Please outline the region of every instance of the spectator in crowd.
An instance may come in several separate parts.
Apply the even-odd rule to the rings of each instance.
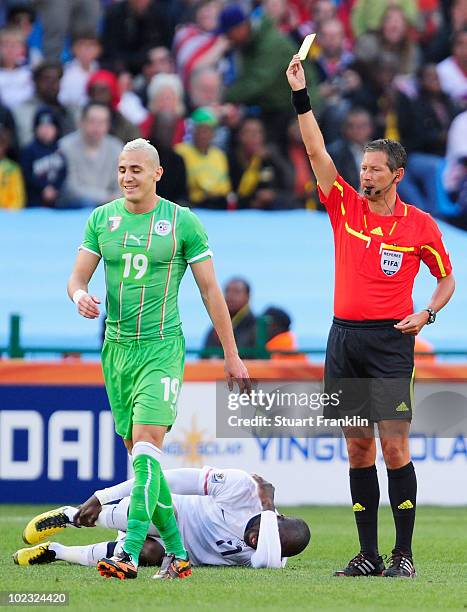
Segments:
[[[17,161],[19,157],[19,149],[16,131],[16,127],[13,115],[11,111],[5,106],[0,102],[0,128],[5,128],[9,134],[9,138],[10,144],[6,156],[10,158],[14,161]]]
[[[76,34],[84,31],[96,34],[101,12],[100,0],[34,0],[43,29],[43,51],[46,61],[60,61],[67,37],[75,38]]]
[[[3,104],[12,109],[13,109],[31,97],[33,90],[30,66],[26,64],[26,47],[24,35],[19,28],[7,27],[0,31],[0,98]]]
[[[126,119],[118,109],[121,101],[118,80],[115,74],[106,70],[98,70],[90,76],[87,86],[87,92],[90,101],[99,103],[107,106],[110,112],[111,118],[110,134],[114,136],[124,143],[139,138],[141,134],[138,127]]]
[[[157,193],[168,200],[182,204],[188,203],[187,180],[185,164],[183,158],[174,150],[172,145],[177,123],[177,118],[172,114],[162,112],[158,114],[153,123],[149,139],[151,143],[158,151],[163,172],[157,186]]]
[[[7,157],[7,152],[10,146],[10,134],[6,128],[0,126],[0,208],[13,209],[19,209],[24,207],[25,203],[25,192],[23,178],[20,166],[15,162]]]
[[[427,64],[420,69],[417,76],[418,95],[412,100],[401,94],[402,99],[399,110],[400,117],[399,122],[401,139],[408,153],[408,160],[405,174],[400,186],[401,197],[405,200],[412,202],[424,210],[434,215],[440,213],[437,209],[438,191],[437,175],[446,152],[447,135],[449,127],[458,110],[450,98],[442,92],[436,68],[434,64]]]
[[[354,108],[349,110],[345,118],[342,131],[342,137],[327,147],[328,151],[332,158],[340,175],[345,176],[348,183],[358,191],[360,187],[360,167],[364,152],[364,146],[371,140],[373,132],[373,123],[370,114],[364,108]]]
[[[24,36],[27,48],[26,54],[27,62],[32,68],[43,60],[42,45],[42,33],[39,25],[36,21],[36,13],[31,4],[20,1],[12,5],[8,8],[7,19],[7,25],[21,30]]]
[[[234,83],[227,88],[224,99],[227,102],[259,107],[270,139],[283,145],[286,140],[286,131],[288,122],[291,116],[290,94],[287,87],[287,82],[283,77],[288,59],[296,50],[292,41],[278,31],[274,24],[266,15],[254,21],[248,17],[240,4],[230,4],[225,7],[220,15],[219,30],[226,35],[233,46],[238,52],[242,66]],[[318,102],[315,84],[316,80],[311,64],[306,64],[307,80],[310,84],[309,91],[313,99],[312,102],[315,108]]]
[[[194,128],[193,137],[193,143],[180,143],[175,148],[176,152],[181,155],[184,160],[187,174],[188,192],[190,205],[194,207],[218,209],[225,209],[227,205],[227,196],[232,190],[229,175],[227,157],[222,150],[212,145],[217,119],[215,114],[210,108],[197,108],[191,116]]]
[[[303,38],[311,31],[305,27],[305,30],[302,26],[299,8],[295,3],[285,0],[264,0],[262,6],[264,10],[264,14],[268,16],[273,22],[279,31],[293,40],[294,44],[300,45]]]
[[[66,176],[66,163],[63,154],[58,151],[58,141],[60,137],[60,127],[59,122],[53,111],[46,108],[38,111],[34,119],[34,141],[21,151],[21,164],[26,186],[28,207],[37,207],[41,206],[55,208],[58,203]]]
[[[368,66],[360,87],[355,90],[350,98],[352,106],[359,106],[365,108],[373,118],[375,129],[374,138],[387,138],[400,140],[400,130],[399,121],[404,119],[404,115],[399,112],[402,107],[400,93],[396,83],[397,69],[398,63],[393,54],[382,53],[378,60]]]
[[[134,78],[128,71],[119,73],[117,78],[118,82],[118,88],[120,99],[117,109],[128,121],[134,125],[139,125],[145,121],[149,114],[149,112],[146,107],[142,104],[141,100],[134,90]]]
[[[442,90],[454,100],[465,108],[467,107],[467,26],[455,33],[453,38],[452,49],[452,55],[440,62],[437,68]]]
[[[467,27],[467,3],[463,0],[454,0],[451,2],[440,2],[440,9],[443,7],[441,24],[429,42],[422,49],[424,53],[425,61],[430,62],[438,63],[450,55],[453,34],[462,30]]]
[[[236,277],[230,280],[225,286],[224,291],[224,295],[231,319],[232,325],[237,346],[239,350],[247,348],[254,348],[256,343],[256,318],[250,308],[250,285],[244,278]],[[221,343],[213,327],[205,338],[204,348],[221,348]]]
[[[299,129],[298,121],[295,117],[290,123],[288,129],[287,157],[293,178],[293,197],[297,203],[297,207],[304,207],[310,209],[316,209],[320,206],[316,191],[316,182],[310,166],[309,159]]]
[[[416,79],[417,87],[417,94],[413,99],[405,98],[405,114],[411,114],[405,130],[401,135],[405,147],[409,152],[414,151],[442,157],[446,154],[447,134],[452,121],[459,111],[459,107],[443,92],[438,74],[436,64],[425,64],[418,70]]]
[[[333,18],[322,23],[320,32],[318,37],[320,46],[319,51],[315,54],[314,65],[319,82],[319,92],[323,102],[323,106],[320,116],[320,122],[324,137],[326,142],[332,142],[340,136],[340,129],[346,113],[351,104],[350,100],[355,90],[361,86],[361,80],[354,68],[354,55],[346,49],[346,42],[344,28],[339,19]]]
[[[298,347],[295,335],[291,330],[291,317],[283,310],[276,307],[269,307],[264,311],[263,316],[267,318],[267,339],[266,348],[271,354],[271,359],[282,359],[300,361],[306,361],[306,356],[302,353],[297,352]],[[294,352],[296,354],[284,354],[283,351]]]
[[[162,45],[170,49],[173,34],[165,2],[154,0],[124,0],[111,5],[106,9],[103,20],[102,37],[103,51],[102,62],[105,67],[115,72],[128,70],[134,75],[141,74],[148,50]]]
[[[370,32],[362,35],[356,40],[355,51],[357,59],[364,65],[374,63],[383,52],[393,54],[397,61],[396,73],[400,75],[408,75],[414,72],[420,64],[421,58],[420,50],[412,38],[407,17],[402,7],[390,6],[385,13],[380,28],[375,32]]]
[[[37,66],[33,71],[34,91],[33,96],[14,109],[14,115],[20,146],[24,147],[32,141],[33,137],[33,120],[36,113],[42,107],[47,106],[54,110],[57,116],[60,126],[61,133],[65,135],[72,132],[76,128],[75,115],[76,110],[61,104],[58,98],[60,87],[60,83],[63,73],[61,63],[45,61]]]
[[[453,197],[457,199],[462,189],[462,184],[465,171],[467,156],[467,111],[464,111],[455,118],[452,122],[448,132],[446,155],[446,166],[443,179],[446,191]]]
[[[323,23],[319,35],[320,50],[314,62],[319,82],[320,96],[326,100],[334,94],[337,85],[336,81],[342,78],[343,73],[351,66],[354,60],[353,54],[346,50],[346,45],[344,27],[338,19],[334,18]],[[340,87],[338,87],[336,92],[340,92]]]
[[[203,0],[195,5],[194,23],[189,23],[182,25],[178,28],[174,38],[174,52],[176,60],[177,70],[186,87],[189,83],[193,72],[207,66],[216,66],[229,46],[225,36],[219,35],[216,31],[219,14],[222,6],[220,0]]]
[[[222,104],[223,89],[222,82],[222,78],[220,72],[213,67],[206,66],[193,71],[190,81],[189,94],[189,101],[191,110],[201,107],[210,107],[216,114],[218,121],[213,141],[213,145],[227,151],[230,145],[231,131],[238,128],[241,117],[241,110],[237,105],[227,104]],[[192,143],[193,135],[193,127],[189,119],[185,124],[186,133],[184,140]]]
[[[222,78],[220,73],[216,68],[207,66],[196,70],[192,72],[187,93],[190,101],[190,105],[193,110],[199,107],[206,106],[213,108],[217,108],[221,107],[223,89],[222,82]]]
[[[409,24],[415,27],[419,20],[418,4],[417,0],[356,0],[352,10],[351,20],[354,34],[357,38],[368,32],[377,31],[381,26],[387,9],[394,6],[399,7],[403,12]]]
[[[120,193],[117,178],[118,157],[124,144],[113,136],[109,135],[111,120],[111,114],[109,108],[105,105],[93,102],[84,107],[79,129],[61,139],[59,147],[66,159],[68,170],[65,186],[65,206],[73,208],[88,207],[95,207],[119,197]]]
[[[306,3],[311,5],[311,11],[310,20],[307,31],[302,31],[305,35],[312,32],[320,34],[322,26],[326,21],[333,19],[337,16],[336,3],[332,0],[316,0],[316,1]],[[313,59],[319,55],[320,48],[319,36],[309,51],[309,58]],[[303,35],[301,38],[296,41],[299,45],[304,37]]]
[[[60,85],[59,99],[62,104],[83,107],[88,100],[86,88],[90,77],[99,68],[98,59],[101,52],[101,47],[98,39],[93,32],[83,32],[76,35],[72,44],[72,51],[74,59],[64,66],[64,73]]]
[[[172,55],[168,48],[161,46],[149,49],[145,58],[142,69],[142,73],[135,77],[134,82],[134,89],[136,94],[140,97],[142,103],[146,108],[148,105],[148,100],[147,89],[153,77],[159,74],[173,74],[175,71],[175,63]]]
[[[182,141],[185,130],[185,123],[184,119],[185,107],[183,100],[184,92],[183,86],[180,77],[175,74],[163,74],[162,73],[154,76],[149,85],[148,90],[148,106],[149,114],[145,120],[140,126],[141,133],[144,138],[150,138],[152,127],[156,117],[159,113],[172,114],[176,119],[176,124],[173,145]]]
[[[287,164],[275,146],[266,143],[264,127],[261,121],[256,118],[246,118],[241,125],[238,135],[238,144],[233,149],[229,158],[229,172],[236,197],[236,208],[253,208],[270,210],[294,207],[294,202],[290,194],[293,184],[292,174]]]

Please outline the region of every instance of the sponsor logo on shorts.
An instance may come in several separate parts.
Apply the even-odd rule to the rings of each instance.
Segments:
[[[395,274],[400,270],[403,258],[403,252],[394,251],[383,249],[381,253],[381,258],[380,263],[382,271],[388,276],[391,276]]]
[[[122,218],[121,216],[113,216],[108,218],[108,220],[109,230],[112,232],[118,229],[120,225]]]
[[[216,472],[211,475],[211,482],[214,483],[223,483],[225,480],[225,473],[223,472]]]
[[[409,411],[409,409],[405,402],[401,402],[396,408],[396,411],[401,412]]]
[[[169,234],[172,228],[171,222],[167,220],[159,220],[155,225],[154,231],[157,235],[161,236],[165,236]]]

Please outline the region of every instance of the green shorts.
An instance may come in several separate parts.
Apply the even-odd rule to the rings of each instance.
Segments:
[[[170,429],[176,419],[177,411],[177,402],[183,378],[185,351],[185,343],[183,335],[158,341],[136,341],[125,343],[119,343],[105,340],[102,350],[102,365],[106,389],[115,423],[116,433],[126,439],[132,439],[132,428],[134,424],[149,424],[166,426]]]

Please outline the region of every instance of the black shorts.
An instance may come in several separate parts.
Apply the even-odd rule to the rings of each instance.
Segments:
[[[328,339],[325,364],[325,393],[338,393],[339,401],[337,405],[328,404],[323,411],[324,418],[360,417],[373,422],[384,420],[411,420],[413,399],[414,351],[415,336],[403,334],[394,328],[395,320],[355,321],[334,318]]]

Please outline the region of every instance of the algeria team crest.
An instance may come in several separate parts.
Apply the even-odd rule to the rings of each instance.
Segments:
[[[172,228],[170,221],[166,220],[159,220],[155,225],[154,231],[157,235],[161,236],[165,236],[169,234]]]
[[[395,274],[400,270],[403,258],[403,252],[389,250],[383,249],[381,253],[381,258],[380,263],[382,271],[388,276],[391,276]]]
[[[112,232],[118,229],[120,225],[122,218],[121,216],[113,216],[108,218],[108,220],[109,230]]]

